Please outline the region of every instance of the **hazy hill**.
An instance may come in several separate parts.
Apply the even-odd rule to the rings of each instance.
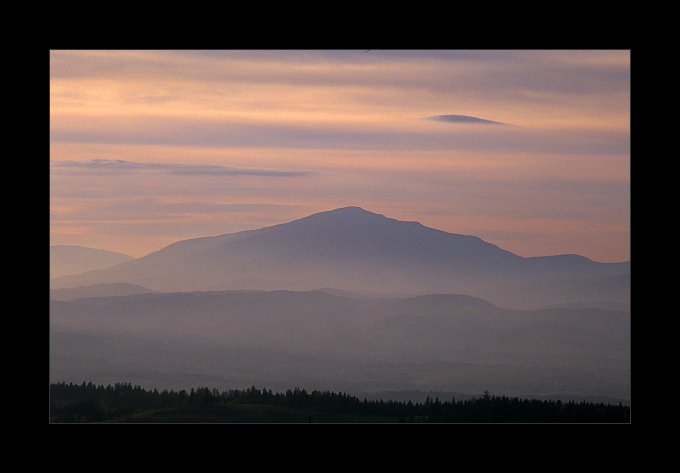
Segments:
[[[441,389],[480,394],[485,388],[494,393],[525,395],[600,395],[630,399],[630,312],[584,308],[580,309],[507,310],[475,297],[447,294],[399,298],[360,298],[339,296],[316,291],[227,291],[135,295],[50,302],[50,359],[52,380],[90,379],[98,383],[112,382],[118,376],[129,380],[133,374],[159,386],[202,383],[225,387],[263,385],[272,388],[299,385],[340,390]]]
[[[82,273],[87,271],[103,269],[121,263],[135,259],[129,255],[103,250],[78,246],[60,245],[54,245],[50,247],[50,276],[51,278]]]
[[[323,287],[388,294],[456,293],[477,296],[508,307],[542,306],[573,302],[602,301],[628,303],[625,275],[618,286],[599,284],[599,279],[629,274],[630,262],[610,264],[598,263],[577,255],[563,255],[535,258],[523,258],[473,236],[454,234],[426,227],[416,222],[399,221],[353,206],[315,214],[287,223],[244,232],[179,241],[149,255],[106,269],[52,280],[52,287],[71,287],[103,283],[131,283],[159,291],[185,291],[239,289],[274,289],[307,290]]]
[[[122,296],[126,295],[152,293],[156,292],[141,286],[125,283],[113,283],[111,284],[97,284],[72,288],[50,289],[50,299],[64,301],[92,297]]]

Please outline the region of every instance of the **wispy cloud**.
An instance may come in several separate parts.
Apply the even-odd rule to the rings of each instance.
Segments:
[[[305,171],[281,169],[255,168],[241,168],[228,166],[200,164],[145,162],[136,162],[118,159],[93,159],[85,161],[64,160],[52,162],[52,169],[56,171],[67,169],[101,173],[106,174],[152,170],[165,172],[176,175],[193,176],[207,175],[211,176],[228,175],[237,176],[296,177],[314,174],[314,171]]]

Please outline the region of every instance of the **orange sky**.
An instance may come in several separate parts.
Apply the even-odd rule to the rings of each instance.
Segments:
[[[51,51],[50,56],[50,244],[71,244],[112,250],[138,257],[181,239],[227,233],[289,221],[320,211],[351,205],[398,219],[412,220],[453,233],[472,234],[522,256],[575,253],[606,262],[630,260],[630,51],[544,51]],[[498,122],[465,123],[463,116]]]

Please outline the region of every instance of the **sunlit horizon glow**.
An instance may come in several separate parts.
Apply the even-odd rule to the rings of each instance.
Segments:
[[[139,257],[182,239],[223,234],[283,223],[321,211],[352,205],[400,220],[415,221],[447,232],[474,235],[524,257],[574,253],[605,263],[630,260],[630,51],[149,51],[50,51],[50,244],[78,245],[115,251]]]

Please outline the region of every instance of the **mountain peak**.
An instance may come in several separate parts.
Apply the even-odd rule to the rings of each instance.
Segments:
[[[371,212],[357,206],[348,206],[326,211],[322,211],[302,218],[296,221],[333,221],[339,223],[344,223],[361,220],[388,219],[385,216]]]
[[[358,206],[347,206],[328,211],[322,212],[324,211],[312,215],[325,214],[332,214],[336,215],[343,214],[349,215],[354,214],[365,214],[380,215],[368,211]]]

